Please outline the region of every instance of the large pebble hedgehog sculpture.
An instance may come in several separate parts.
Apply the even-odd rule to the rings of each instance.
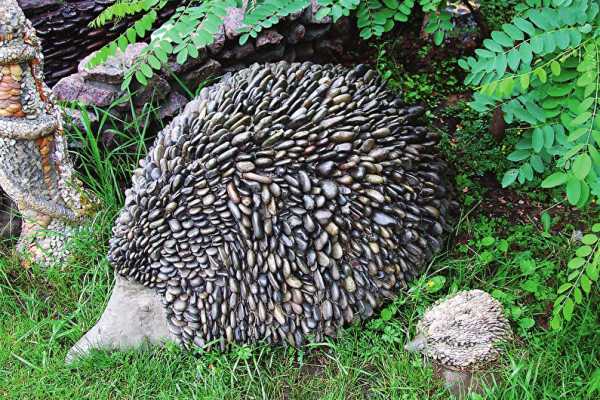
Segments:
[[[240,71],[202,92],[160,133],[147,157],[141,162],[133,177],[133,186],[126,194],[126,204],[117,220],[110,246],[109,259],[119,274],[158,291],[165,306],[171,336],[185,347],[219,342],[222,347],[231,342],[286,342],[295,346],[335,334],[342,325],[370,316],[375,308],[420,272],[420,268],[439,247],[450,202],[444,176],[446,166],[433,154],[437,136],[422,127],[412,126],[409,121],[422,111],[417,107],[407,108],[382,82],[376,72],[363,65],[350,69],[343,66],[281,63],[253,66]]]

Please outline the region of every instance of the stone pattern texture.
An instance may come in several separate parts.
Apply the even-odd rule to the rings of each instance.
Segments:
[[[417,336],[404,347],[409,351],[420,352],[433,362],[434,371],[437,376],[444,381],[447,389],[458,399],[470,398],[470,393],[483,394],[486,386],[490,386],[501,379],[501,375],[497,373],[497,361],[502,352],[502,345],[507,343],[512,337],[512,331],[501,304],[490,295],[482,290],[471,290],[459,292],[448,298],[437,302],[427,310],[417,325]]]
[[[410,350],[418,350],[439,364],[456,370],[473,370],[496,360],[500,354],[500,350],[498,346],[510,339],[512,335],[510,325],[504,314],[503,306],[489,294],[480,290],[472,290],[458,293],[447,299],[438,302],[428,309],[417,326],[418,339],[412,343]]]
[[[60,79],[76,72],[78,62],[92,52],[98,50],[104,45],[115,39],[128,28],[135,19],[135,17],[126,18],[115,24],[111,24],[98,29],[89,27],[88,24],[109,5],[113,4],[116,0],[17,0],[21,7],[32,23],[42,44],[43,52],[46,62],[46,81],[48,85],[52,86]],[[171,16],[175,9],[183,1],[173,0],[160,12],[159,19],[165,21]]]
[[[21,251],[29,251],[36,260],[52,262],[61,259],[65,254],[64,243],[69,233],[88,212],[91,204],[78,183],[72,176],[73,172],[67,154],[60,112],[53,104],[49,90],[43,80],[43,59],[39,42],[32,27],[15,0],[4,0],[0,5],[0,186],[15,203],[24,220],[18,247]]]
[[[254,65],[225,78],[221,82],[205,89],[159,134],[151,150],[134,173],[132,186],[126,193],[126,203],[115,224],[108,257],[118,274],[157,291],[165,305],[170,336],[185,347],[204,346],[215,341],[223,348],[233,342],[287,343],[294,346],[336,335],[343,325],[371,316],[376,308],[421,272],[421,268],[440,247],[451,198],[445,178],[446,166],[435,156],[436,134],[411,122],[423,109],[404,105],[373,70],[362,64],[352,69],[341,66],[282,62],[274,64]]]

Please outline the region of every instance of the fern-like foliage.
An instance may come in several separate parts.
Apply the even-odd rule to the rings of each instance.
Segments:
[[[239,41],[242,45],[246,43],[250,37],[256,38],[261,30],[269,28],[278,23],[280,19],[294,13],[302,10],[310,4],[310,0],[266,0],[249,9],[244,18],[244,26],[240,31],[241,35]]]
[[[355,10],[360,4],[361,0],[318,0],[318,4],[321,6],[316,15],[317,20],[321,20],[328,16],[332,17],[333,23],[343,16],[349,16],[351,12]]]
[[[133,76],[141,85],[146,85],[149,78],[153,76],[155,70],[159,70],[167,61],[170,55],[175,55],[177,63],[182,64],[186,62],[188,57],[197,58],[200,50],[212,44],[226,14],[226,9],[235,5],[234,0],[204,0],[201,4],[197,5],[188,4],[177,9],[173,16],[164,24],[152,34],[150,43],[136,59],[135,63],[128,71],[122,84],[123,88],[129,87]]]
[[[427,13],[428,23],[425,29],[427,33],[433,34],[434,42],[438,45],[442,43],[446,32],[454,27],[450,21],[450,14],[445,11],[446,4],[446,0],[360,0],[357,12],[357,24],[360,29],[360,34],[362,38],[367,39],[380,36],[384,33],[389,31],[399,22],[406,22],[412,14],[416,3]]]
[[[194,58],[198,56],[199,50],[211,44],[222,23],[228,8],[247,5],[239,40],[243,46],[250,38],[256,38],[263,29],[267,29],[278,23],[282,18],[311,6],[311,0],[254,0],[246,3],[239,0],[188,0],[184,6],[179,7],[171,18],[152,33],[149,45],[143,51],[126,75],[123,85],[128,86],[133,78],[142,85],[146,85],[150,77],[165,64],[171,55],[175,55],[177,63],[183,63],[190,57]],[[446,4],[446,0],[318,0],[320,8],[315,17],[321,19],[330,16],[334,22],[343,16],[348,16],[355,12],[361,37],[367,39],[380,36],[389,31],[398,23],[407,22],[418,4],[428,15],[429,21],[425,29],[429,33],[433,34],[434,42],[439,44],[443,41],[444,33],[452,27],[448,13],[444,11]],[[90,62],[91,67],[102,63],[119,49],[124,50],[128,45],[146,37],[152,30],[157,20],[158,13],[170,0],[119,0],[104,11],[92,22],[92,26],[99,26],[134,15],[141,14],[140,18],[116,40],[101,49]]]
[[[483,42],[484,48],[476,50],[476,56],[461,61],[461,66],[469,71],[466,82],[479,88],[472,105],[475,110],[486,113],[496,107],[502,107],[506,122],[516,124],[524,134],[516,149],[507,157],[512,161],[520,163],[519,167],[506,172],[502,185],[508,186],[517,180],[521,183],[533,180],[535,174],[552,173],[542,183],[542,187],[564,186],[568,200],[572,205],[583,206],[589,201],[591,195],[600,196],[600,156],[597,149],[600,144],[600,122],[597,118],[600,93],[598,48],[600,44],[598,27],[599,7],[596,0],[528,0],[520,9],[519,15]]]
[[[482,48],[476,50],[476,55],[458,63],[469,72],[465,82],[479,88],[470,106],[482,113],[488,113],[499,107],[503,110],[505,120],[521,133],[521,138],[507,158],[518,165],[506,172],[501,183],[504,187],[533,180],[536,175],[542,176],[541,187],[562,189],[569,204],[582,208],[600,195],[600,7],[597,0],[527,0],[517,8],[517,15],[500,30],[491,33],[491,38],[484,40]],[[551,326],[555,329],[561,328],[563,320],[571,320],[575,305],[583,302],[583,294],[589,294],[593,282],[598,280],[600,257],[597,234],[600,230],[600,224],[595,224],[591,233],[583,237],[583,245],[577,249],[576,256],[568,264],[568,276],[558,290]]]
[[[429,12],[428,17],[428,22],[425,28],[425,32],[433,35],[433,40],[436,45],[440,45],[443,41],[447,32],[451,30],[453,27],[451,20],[451,16],[445,9],[441,1],[429,0],[421,0],[420,2],[424,11]]]
[[[550,322],[551,327],[556,330],[560,329],[563,324],[563,319],[569,322],[572,318],[576,305],[583,303],[584,297],[591,293],[593,285],[598,282],[600,273],[600,243],[598,235],[600,234],[600,222],[592,226],[592,232],[584,235],[581,240],[582,244],[575,250],[575,256],[567,263],[567,277],[559,287],[557,291],[557,297],[554,302],[553,317]]]
[[[144,15],[140,18],[130,27],[114,41],[101,48],[89,62],[89,66],[91,67],[101,64],[116,53],[117,49],[124,51],[128,45],[142,39],[150,32],[156,21],[158,16],[158,11],[165,7],[168,0],[120,0],[103,11],[90,25],[94,27],[101,26],[113,21],[117,21],[127,16],[137,14],[143,11]]]
[[[117,0],[116,2],[105,9],[90,23],[90,26],[96,28],[103,26],[110,22],[117,22],[126,17],[140,13],[149,11],[150,9],[158,4],[161,0]]]

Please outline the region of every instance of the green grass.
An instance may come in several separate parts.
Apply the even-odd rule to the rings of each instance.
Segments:
[[[557,288],[566,275],[566,264],[577,245],[571,241],[572,231],[589,227],[595,214],[559,209],[549,193],[524,187],[498,192],[486,185],[485,176],[499,177],[508,166],[505,155],[517,133],[508,132],[504,144],[496,144],[487,131],[487,118],[472,113],[463,100],[448,106],[448,97],[464,92],[454,60],[448,59],[430,68],[437,73],[406,73],[386,54],[379,61],[383,70],[389,69],[406,101],[425,103],[431,111],[427,115],[428,123],[443,133],[440,151],[457,172],[456,185],[462,209],[444,252],[427,266],[424,275],[372,320],[346,328],[340,337],[299,350],[262,345],[237,347],[225,353],[215,351],[187,353],[172,345],[115,353],[97,351],[69,366],[63,362],[68,350],[98,319],[109,297],[113,280],[112,271],[105,258],[112,222],[123,201],[123,188],[128,186],[132,168],[145,153],[151,139],[150,122],[157,122],[155,106],[148,105],[127,122],[110,117],[110,110],[94,110],[102,124],[111,128],[119,144],[103,148],[91,127],[72,131],[71,139],[83,145],[75,154],[84,183],[95,192],[103,207],[96,216],[71,243],[73,256],[68,263],[44,269],[23,270],[7,245],[0,259],[0,399],[303,399],[448,399],[448,394],[428,363],[418,355],[406,353],[403,349],[424,309],[435,301],[459,290],[479,288],[486,290],[503,303],[515,333],[515,340],[509,343],[499,371],[502,379],[482,397],[488,399],[594,399],[600,397],[600,332],[598,287],[576,307],[574,318],[559,331],[549,330],[548,323]],[[540,210],[552,208],[555,226],[551,232],[544,232],[538,220]],[[501,216],[495,212],[502,196],[525,201],[509,205],[509,212]],[[453,117],[459,124],[450,132],[447,128]]]
[[[105,258],[112,221],[122,199],[117,185],[129,176],[131,167],[142,154],[143,142],[134,140],[140,133],[132,130],[123,140],[128,145],[107,151],[98,146],[90,132],[74,132],[74,139],[86,144],[79,154],[84,163],[99,167],[83,169],[89,173],[83,177],[104,204],[103,210],[71,243],[73,256],[69,263],[45,269],[24,270],[10,253],[0,259],[0,398],[5,399],[333,399],[446,399],[448,395],[428,364],[420,356],[406,353],[403,348],[425,308],[439,298],[459,290],[482,287],[503,302],[517,336],[509,346],[501,371],[503,380],[485,396],[492,399],[591,399],[598,387],[600,328],[597,317],[598,297],[594,297],[577,309],[576,316],[560,333],[546,330],[546,322],[559,275],[571,250],[570,235],[574,225],[567,225],[553,235],[544,235],[536,225],[515,223],[504,218],[490,218],[484,215],[485,203],[493,202],[477,187],[479,202],[464,209],[448,242],[447,250],[427,266],[427,273],[372,320],[346,328],[339,338],[298,350],[265,346],[240,346],[226,353],[210,352],[185,353],[175,346],[117,353],[96,352],[70,366],[64,364],[65,353],[96,321],[107,302],[112,282],[112,271]],[[464,174],[474,177],[481,166],[474,161],[464,167]],[[472,153],[463,160],[477,160]],[[110,179],[95,177],[99,174],[109,175]]]
[[[452,251],[438,257],[428,270],[446,278],[439,291],[432,293],[431,276],[420,279],[393,304],[387,307],[392,313],[345,329],[341,337],[300,351],[266,346],[238,347],[229,352],[185,353],[174,346],[119,353],[97,352],[71,366],[63,364],[67,350],[98,318],[107,300],[112,280],[111,270],[105,259],[108,225],[98,224],[85,230],[73,242],[74,258],[68,264],[44,270],[24,271],[13,257],[0,259],[0,399],[174,399],[187,398],[210,399],[388,399],[444,399],[447,395],[431,369],[420,357],[403,351],[403,346],[424,308],[436,299],[459,289],[482,288],[491,292],[501,291],[518,339],[510,345],[502,373],[505,380],[486,397],[496,399],[591,398],[592,373],[600,367],[600,328],[597,317],[598,297],[578,309],[576,318],[558,333],[542,328],[546,305],[543,290],[532,294],[521,287],[532,275],[522,273],[523,259],[533,260],[540,268],[563,259],[569,248],[568,238],[560,235],[542,241],[533,225],[510,225],[505,221],[466,216],[462,222],[459,243]],[[553,283],[541,273],[533,275],[543,286]],[[534,326],[523,328],[519,322],[524,318],[534,319]],[[489,245],[488,237],[494,237],[494,243]],[[514,308],[522,309],[518,317]]]

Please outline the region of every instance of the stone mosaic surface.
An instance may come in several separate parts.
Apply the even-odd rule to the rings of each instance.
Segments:
[[[86,198],[72,175],[72,168],[67,156],[65,141],[63,137],[60,112],[53,104],[50,93],[43,80],[43,61],[38,40],[32,27],[15,0],[4,0],[0,5],[0,186],[15,203],[24,220],[18,249],[33,253],[34,258],[43,261],[58,261],[65,255],[64,243],[71,229],[86,212],[87,208]]]
[[[159,134],[152,149],[135,172],[131,188],[126,193],[126,204],[115,224],[108,257],[119,275],[156,290],[165,305],[171,336],[186,347],[218,343],[266,341],[272,343],[285,342],[295,346],[336,334],[342,325],[371,316],[376,308],[421,272],[422,265],[440,248],[451,198],[445,178],[446,166],[435,155],[436,135],[411,121],[423,110],[404,105],[367,66],[360,65],[352,69],[336,65],[279,62],[275,64],[253,65],[204,90]]]

